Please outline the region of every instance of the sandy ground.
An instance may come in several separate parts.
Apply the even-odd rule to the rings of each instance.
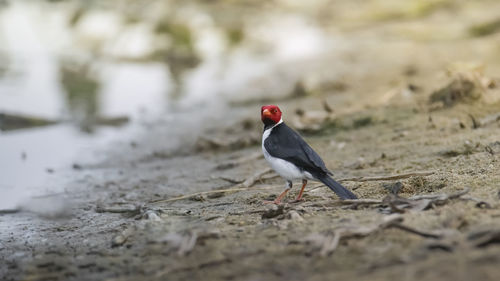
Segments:
[[[240,120],[235,126],[209,132],[192,152],[182,155],[143,154],[140,158],[85,167],[75,172],[74,192],[65,196],[64,211],[68,218],[51,219],[29,212],[3,214],[14,222],[2,229],[2,274],[5,280],[152,280],[269,280],[329,280],[333,278],[377,280],[400,278],[407,280],[479,279],[496,280],[499,258],[497,243],[500,229],[498,195],[500,145],[498,139],[500,129],[497,121],[486,124],[484,117],[495,113],[497,106],[479,101],[425,112],[413,104],[366,108],[355,113],[334,115],[319,132],[305,134],[306,138],[339,178],[388,176],[416,172],[430,172],[434,174],[384,181],[344,181],[362,199],[385,199],[371,204],[340,204],[335,195],[323,186],[312,184],[303,202],[291,203],[299,187],[295,187],[285,204],[279,207],[262,203],[280,193],[284,182],[269,173],[246,190],[204,193],[180,200],[160,201],[198,192],[245,188],[228,181],[241,181],[268,167],[264,160],[258,157],[260,149],[258,137],[261,129],[257,118]],[[426,194],[453,194],[466,188],[470,191],[461,197],[434,201],[423,209],[405,203],[401,205],[388,196],[395,188],[403,198]],[[298,127],[297,104],[315,104],[303,115],[321,115],[321,104],[315,97],[284,102],[285,118]],[[251,141],[216,148],[213,139],[229,132],[235,140],[243,138]],[[61,198],[36,198],[43,204],[51,205]],[[468,113],[484,123],[474,129]],[[398,226],[380,224],[396,215]],[[402,225],[424,233],[416,234],[400,229]],[[332,242],[340,229],[346,236],[339,236],[338,246]],[[140,145],[128,149],[141,150]],[[334,103],[335,95],[327,101]]]
[[[314,84],[305,76],[305,94],[284,99],[231,104],[218,118],[227,120],[221,125],[199,130],[201,137],[190,140],[184,149],[161,151],[162,145],[169,136],[162,123],[152,126],[149,134],[133,145],[119,146],[109,150],[109,160],[98,165],[83,165],[67,175],[75,179],[63,194],[35,199],[23,207],[25,211],[0,214],[0,280],[329,280],[336,279],[353,280],[497,280],[500,273],[499,164],[500,147],[499,98],[498,79],[493,75],[500,67],[497,49],[498,35],[445,42],[426,37],[420,40],[389,40],[396,34],[410,32],[409,37],[418,37],[422,22],[412,17],[402,25],[387,21],[382,30],[362,29],[352,34],[357,47],[312,64],[320,77],[334,64],[343,71],[327,84]],[[264,204],[282,191],[285,182],[270,173],[259,175],[254,182],[251,177],[268,168],[267,163],[259,156],[261,127],[258,113],[262,102],[278,103],[283,110],[285,122],[298,129],[323,158],[338,180],[360,197],[360,202],[342,202],[326,187],[311,182],[303,202],[291,203],[298,190],[298,182],[282,206]],[[385,177],[409,173],[421,174],[393,179],[364,181],[362,177]],[[448,25],[441,30],[448,39],[454,37],[458,26]],[[444,17],[430,17],[424,22],[436,28]],[[369,34],[386,34],[381,38],[376,45]],[[451,64],[458,61],[474,62],[469,64]],[[324,110],[325,101],[332,110]],[[481,50],[479,64],[476,50]]]

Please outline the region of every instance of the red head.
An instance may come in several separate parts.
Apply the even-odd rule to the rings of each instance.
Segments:
[[[278,123],[281,119],[281,115],[282,115],[281,111],[278,106],[274,105],[266,105],[261,107],[261,119],[265,126],[266,125],[273,125]]]

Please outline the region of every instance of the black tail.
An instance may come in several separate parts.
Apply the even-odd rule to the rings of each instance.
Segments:
[[[317,178],[323,183],[326,185],[333,191],[342,199],[357,199],[357,196],[354,194],[349,190],[333,179],[330,176],[327,175]]]

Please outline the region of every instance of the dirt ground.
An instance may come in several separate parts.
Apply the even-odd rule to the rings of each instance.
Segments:
[[[195,279],[214,280],[328,280],[332,278],[378,280],[390,278],[440,280],[495,280],[498,274],[499,209],[499,125],[497,120],[474,129],[469,113],[477,119],[493,114],[499,107],[478,101],[472,104],[459,104],[452,108],[423,113],[422,109],[411,106],[392,106],[368,108],[355,113],[336,116],[332,131],[321,128],[320,132],[305,134],[308,141],[321,154],[338,179],[357,177],[387,176],[416,172],[432,172],[432,174],[386,181],[344,181],[345,185],[351,189],[362,199],[383,199],[396,189],[401,197],[429,194],[452,194],[468,187],[469,192],[461,197],[432,203],[423,210],[387,201],[370,204],[341,204],[332,192],[323,186],[307,191],[304,203],[286,203],[280,207],[263,204],[263,200],[271,199],[283,189],[282,180],[269,174],[246,190],[207,193],[169,202],[157,201],[195,192],[244,188],[228,181],[240,181],[268,167],[259,156],[260,145],[250,141],[245,147],[208,147],[200,145],[201,152],[180,156],[151,156],[124,163],[87,167],[75,172],[81,175],[72,188],[78,191],[65,195],[67,218],[52,219],[29,213],[3,214],[16,222],[2,230],[2,274],[5,280],[191,280]],[[424,237],[393,226],[379,226],[382,221],[396,212],[403,221],[397,223],[435,236]],[[247,124],[251,129],[234,131],[232,127],[210,133],[211,137],[232,131],[233,136],[251,138],[261,128]],[[341,238],[334,250],[330,249],[331,241],[339,229],[354,233]],[[285,114],[293,115],[293,105],[303,101],[296,100],[285,104]],[[36,198],[50,205],[58,198]],[[176,191],[165,197],[165,189]]]
[[[415,37],[424,23],[434,27],[454,14],[436,18],[409,18],[404,25],[387,20],[380,31],[363,29],[351,35],[357,47],[315,63],[316,74],[323,75],[333,65],[341,65],[340,79],[312,85],[306,76],[291,97],[231,104],[216,119],[226,121],[203,129],[183,150],[161,152],[162,142],[169,137],[164,124],[152,125],[150,134],[131,145],[123,145],[109,150],[109,160],[97,165],[82,165],[66,173],[72,180],[65,193],[34,199],[23,207],[23,212],[1,213],[0,274],[2,280],[377,280],[497,280],[500,273],[500,117],[500,80],[494,75],[500,67],[496,35],[445,42],[437,40],[390,40],[394,34],[412,30]],[[339,180],[359,197],[359,201],[342,202],[326,187],[312,182],[306,190],[304,202],[291,203],[300,189],[297,182],[282,206],[264,204],[282,191],[284,181],[267,170],[268,165],[260,155],[260,106],[264,103],[276,103],[283,109],[285,122],[299,130]],[[445,35],[454,37],[457,26],[440,26]],[[33,205],[43,206],[44,211],[30,212]],[[368,34],[385,34],[375,41]],[[152,152],[151,143],[161,148]]]

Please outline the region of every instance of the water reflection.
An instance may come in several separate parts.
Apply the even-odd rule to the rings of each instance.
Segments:
[[[304,14],[274,7],[269,11],[257,14],[260,4],[250,5],[207,3],[192,1],[112,1],[103,3],[74,1],[41,2],[25,1],[12,1],[2,11],[2,27],[5,41],[0,51],[12,61],[9,72],[22,74],[17,78],[2,79],[0,83],[0,97],[4,101],[0,106],[0,110],[14,110],[47,117],[73,121],[84,131],[92,131],[93,120],[100,117],[105,110],[101,102],[109,99],[105,86],[107,77],[114,75],[109,65],[134,64],[138,65],[159,64],[165,65],[154,76],[163,78],[149,83],[168,84],[163,94],[165,104],[168,100],[177,99],[183,104],[210,102],[224,100],[254,99],[271,95],[283,96],[289,93],[302,74],[308,71],[305,61],[311,58],[320,56],[338,42],[332,41],[319,25]],[[292,63],[300,63],[305,67],[293,69],[287,66]],[[145,101],[145,92],[135,94]],[[222,6],[234,12],[220,12]]]
[[[104,158],[90,149],[104,145],[116,137],[115,129],[107,128],[97,129],[93,135],[83,135],[70,126],[63,124],[48,127],[17,131],[13,133],[4,134],[0,135],[0,168],[1,172],[0,183],[0,209],[13,208],[29,196],[66,191],[72,185],[65,185],[71,179],[64,176],[74,162],[83,163],[99,161]],[[127,131],[122,133],[126,135]]]

